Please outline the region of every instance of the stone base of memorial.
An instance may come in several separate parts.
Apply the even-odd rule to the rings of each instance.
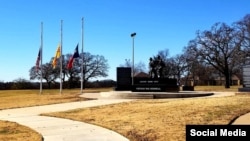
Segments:
[[[118,85],[113,89],[116,91],[130,91],[131,89],[131,85]]]
[[[238,91],[241,92],[250,92],[250,65],[247,65],[243,66],[243,88],[239,88]]]
[[[134,80],[134,85],[132,87],[132,91],[135,92],[178,92],[179,90],[179,86],[177,85],[177,81],[176,79],[162,78],[145,78],[135,77]]]
[[[184,91],[194,91],[194,86],[183,86],[182,89]]]
[[[250,92],[250,87],[245,87],[241,88],[238,88],[238,91],[241,92]]]
[[[131,89],[131,81],[132,83],[131,74],[131,68],[129,67],[117,67],[117,83],[115,89],[117,91],[130,91]]]

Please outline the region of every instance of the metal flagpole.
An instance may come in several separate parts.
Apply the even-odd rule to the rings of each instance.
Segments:
[[[41,60],[40,65],[40,74],[41,72],[40,81],[40,94],[42,94],[42,81],[43,77],[42,73],[43,71],[41,70],[43,70],[42,66],[43,52],[43,22],[41,22],[41,44],[40,48],[41,46],[40,50],[41,48],[40,53],[40,62]]]
[[[62,40],[63,36],[62,29],[63,31],[63,20],[61,20],[61,41],[60,45],[61,43],[60,50],[60,94],[62,94],[62,61],[63,63],[62,54],[62,50],[63,44]]]
[[[83,80],[84,82],[83,73],[83,67],[84,53],[83,52],[84,44],[83,40],[84,42],[84,30],[83,32],[84,26],[84,18],[82,18],[82,31],[81,29],[82,35],[82,58],[81,71],[81,92],[80,92],[82,95],[83,91]]]
[[[134,38],[136,35],[135,31],[134,33],[131,34],[132,40],[132,76],[131,74],[132,80],[132,87],[134,84]]]

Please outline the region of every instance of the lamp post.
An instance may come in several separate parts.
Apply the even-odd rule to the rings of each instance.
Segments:
[[[135,31],[134,33],[131,34],[132,40],[132,87],[134,84],[134,38],[136,35]]]

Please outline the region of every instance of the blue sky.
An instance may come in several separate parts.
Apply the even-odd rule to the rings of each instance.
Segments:
[[[29,80],[29,71],[31,67],[36,65],[35,64],[40,44],[41,21],[44,25],[43,44],[43,63],[49,62],[54,55],[60,39],[60,21],[63,20],[63,54],[69,53],[73,53],[76,45],[81,42],[81,18],[84,17],[84,51],[97,55],[102,55],[108,60],[109,68],[109,76],[104,79],[116,79],[116,68],[125,62],[125,59],[132,59],[132,40],[130,36],[131,32],[136,32],[135,43],[135,63],[143,62],[147,65],[149,57],[157,54],[159,50],[169,49],[170,56],[182,53],[183,47],[187,45],[189,40],[193,39],[197,30],[209,30],[214,23],[219,22],[224,22],[230,25],[244,17],[245,15],[250,13],[250,0],[0,0],[0,60],[1,64],[0,73],[0,81],[8,82],[19,78],[23,78]]]

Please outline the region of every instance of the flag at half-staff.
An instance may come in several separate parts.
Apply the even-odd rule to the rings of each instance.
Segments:
[[[74,59],[79,57],[78,47],[78,43],[75,49],[74,53],[71,57],[67,65],[67,68],[70,69],[74,66],[73,65]]]
[[[40,68],[41,56],[41,49],[40,47],[38,54],[36,62],[36,70],[37,72]]]
[[[52,63],[53,67],[54,68],[55,68],[57,63],[57,59],[60,58],[61,54],[60,47],[60,45],[59,45],[56,51],[56,53]]]

